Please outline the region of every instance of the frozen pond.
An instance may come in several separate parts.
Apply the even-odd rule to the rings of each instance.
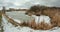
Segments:
[[[37,16],[33,15],[31,16],[25,15],[25,11],[13,11],[11,12],[6,12],[6,16],[7,15],[12,18],[16,21],[22,21],[20,22],[26,21],[30,21],[34,19],[35,19],[35,22],[38,23],[44,20],[45,22],[49,24],[50,22],[50,18],[48,16],[40,15],[42,16]]]
[[[55,30],[34,30],[28,27],[21,27],[21,26],[16,27],[10,23],[9,23],[5,16],[2,16],[2,19],[3,20],[2,23],[3,23],[3,29],[4,29],[4,32],[60,32],[60,28],[57,27],[55,27],[56,29]],[[48,16],[43,16],[44,15],[37,17],[37,16],[33,15],[34,17],[31,17],[24,14],[25,13],[25,11],[23,12],[22,11],[12,11],[12,12],[6,12],[7,15],[12,18],[15,19],[16,21],[23,21],[24,20],[24,21],[31,20],[35,18],[37,22],[42,21],[42,19],[45,19],[45,21],[48,21],[47,23],[49,22],[50,19],[49,18]],[[38,21],[38,18],[40,18],[40,20]],[[45,17],[47,17],[45,18]],[[35,17],[36,17],[36,18]],[[54,29],[54,28],[53,29]]]
[[[25,11],[13,11],[11,12],[6,12],[6,16],[7,14],[8,16],[16,21],[22,21],[20,22],[26,21],[30,21],[34,18],[33,17],[26,15],[25,16]]]

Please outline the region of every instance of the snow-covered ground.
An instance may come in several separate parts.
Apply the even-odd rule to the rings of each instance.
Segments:
[[[4,21],[2,21],[4,32],[60,32],[60,28],[56,27],[55,28],[57,29],[53,30],[34,30],[28,27],[22,27],[20,26],[16,27],[14,26],[10,23],[9,23],[7,19],[3,16],[2,19]]]
[[[60,28],[58,27],[52,28],[54,29],[46,30],[34,30],[28,27],[22,27],[20,26],[16,27],[10,23],[8,21],[6,18],[7,17],[2,16],[2,20],[4,21],[2,21],[4,32],[60,32]],[[26,14],[21,14],[21,12],[13,12],[15,13],[11,12],[7,12],[7,15],[12,18],[16,20],[15,21],[21,21],[23,19],[21,17],[25,17],[23,18],[25,20],[30,19],[30,20],[34,17],[30,17],[24,16]],[[40,20],[39,21],[42,21],[42,19],[45,19],[45,21],[48,21],[47,24],[50,20],[48,16],[42,16],[44,15],[40,16]],[[39,17],[33,16],[37,18]],[[37,21],[39,20],[35,20]],[[22,13],[23,13],[23,12],[22,11]],[[25,13],[25,12],[24,11],[24,13]],[[19,23],[20,22],[18,22],[18,23]]]

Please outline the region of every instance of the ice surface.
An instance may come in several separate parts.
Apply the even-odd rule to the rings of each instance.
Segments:
[[[32,21],[30,20],[35,19],[35,22],[38,23],[42,22],[43,21],[48,24],[50,24],[50,20],[49,16],[42,15],[40,16],[34,16],[36,15],[28,16],[24,14],[26,13],[22,11],[20,12],[21,11],[17,12],[19,11],[16,11],[12,12],[6,12],[7,15],[11,18],[18,22],[18,21],[23,21],[21,22],[26,21],[29,21],[27,20]],[[11,13],[12,13],[12,14],[11,15]],[[20,23],[20,22],[19,22],[19,23]]]

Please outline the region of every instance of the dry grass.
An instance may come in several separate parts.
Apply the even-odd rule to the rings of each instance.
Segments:
[[[2,11],[0,9],[0,32],[1,32],[5,31],[3,30],[2,21]]]
[[[28,23],[23,22],[22,25],[23,26],[27,26],[36,30],[36,29],[39,30],[39,29],[44,30],[48,30],[54,27],[52,26],[54,25],[50,25],[48,24],[43,22],[36,24],[36,22],[34,21],[30,21],[32,22],[26,22]]]
[[[60,28],[60,13],[59,9],[48,9],[46,10],[42,13],[45,13],[43,14],[49,16],[51,19],[51,24],[54,26],[59,26]]]
[[[0,10],[0,22],[1,24],[2,16],[2,12]]]

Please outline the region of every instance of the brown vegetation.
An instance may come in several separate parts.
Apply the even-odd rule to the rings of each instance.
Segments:
[[[1,24],[2,16],[2,12],[0,10],[0,22]]]
[[[50,29],[51,27],[57,27],[57,26],[60,27],[60,7],[45,7],[45,6],[39,6],[37,5],[37,6],[32,6],[29,11],[26,11],[29,12],[29,13],[27,13],[28,15],[29,13],[35,14],[35,15],[40,16],[40,15],[46,15],[49,16],[51,18],[51,25],[48,25],[46,24],[46,25],[44,23],[42,24],[41,23],[39,25],[42,25],[40,27],[45,29]],[[50,27],[48,28],[48,26]],[[39,13],[38,13],[39,12]],[[47,26],[47,27],[46,26]],[[45,27],[45,28],[44,27]]]
[[[39,30],[39,29],[44,30],[48,30],[54,27],[52,26],[54,25],[50,25],[48,24],[43,22],[36,24],[36,22],[34,21],[29,22],[25,23],[26,22],[21,23],[21,26],[27,26],[36,30],[36,29]]]
[[[43,14],[49,16],[51,19],[51,24],[55,26],[60,26],[59,22],[60,24],[60,9],[55,9],[51,8],[53,9],[48,9],[43,11]]]
[[[1,32],[5,31],[3,30],[2,21],[2,11],[0,9],[0,32]]]

